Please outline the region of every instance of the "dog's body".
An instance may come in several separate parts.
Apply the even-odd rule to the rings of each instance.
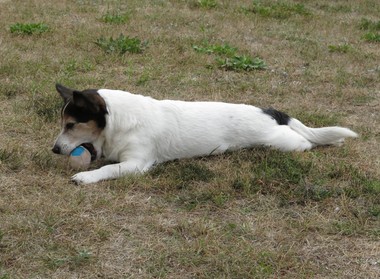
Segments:
[[[99,169],[77,173],[72,179],[76,182],[86,184],[119,177],[126,174],[147,171],[155,164],[170,160],[223,153],[224,151],[260,145],[268,146],[285,151],[304,151],[319,145],[340,145],[346,137],[357,137],[356,133],[346,128],[338,127],[312,128],[307,127],[297,120],[281,112],[271,109],[264,110],[250,105],[222,103],[218,102],[189,102],[166,100],[159,101],[151,98],[122,91],[104,89],[96,90],[74,91],[57,84],[57,89],[65,101],[65,105],[62,111],[62,118],[63,128],[53,148],[54,153],[69,155],[72,150],[83,143],[92,143],[96,151],[97,157],[104,156],[107,160],[120,162],[116,164],[107,165]]]

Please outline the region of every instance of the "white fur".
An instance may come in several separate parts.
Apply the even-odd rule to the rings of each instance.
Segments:
[[[291,119],[289,125],[278,125],[276,121],[256,107],[242,104],[232,104],[217,102],[189,102],[165,100],[160,101],[151,98],[122,91],[103,89],[98,92],[105,101],[109,113],[106,117],[106,127],[97,140],[93,143],[99,154],[103,155],[106,159],[121,163],[107,165],[99,169],[79,173],[73,176],[73,180],[78,183],[93,183],[102,180],[117,178],[128,173],[140,173],[148,170],[155,164],[174,159],[208,155],[221,153],[225,151],[259,145],[269,146],[284,151],[299,151],[308,150],[317,145],[336,144],[343,141],[344,137],[354,137],[358,135],[347,128],[333,127],[314,129],[307,127],[295,119]]]

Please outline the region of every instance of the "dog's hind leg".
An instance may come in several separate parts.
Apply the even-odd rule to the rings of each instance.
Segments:
[[[263,144],[282,151],[302,151],[309,150],[315,146],[315,145],[299,134],[286,125],[278,125],[269,130],[264,140]]]

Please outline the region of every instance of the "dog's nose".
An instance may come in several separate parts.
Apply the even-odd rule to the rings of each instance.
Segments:
[[[56,154],[60,154],[61,152],[61,150],[59,146],[55,145],[54,146],[52,149],[52,151]]]

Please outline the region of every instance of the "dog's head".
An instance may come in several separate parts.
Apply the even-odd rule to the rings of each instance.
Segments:
[[[92,144],[98,140],[106,124],[106,120],[107,108],[104,100],[95,89],[80,91],[72,90],[57,83],[56,89],[65,102],[61,112],[61,123],[62,129],[56,140],[52,151],[57,154],[69,155],[76,147],[82,144],[90,143]],[[102,151],[95,145],[96,152],[100,156]]]

